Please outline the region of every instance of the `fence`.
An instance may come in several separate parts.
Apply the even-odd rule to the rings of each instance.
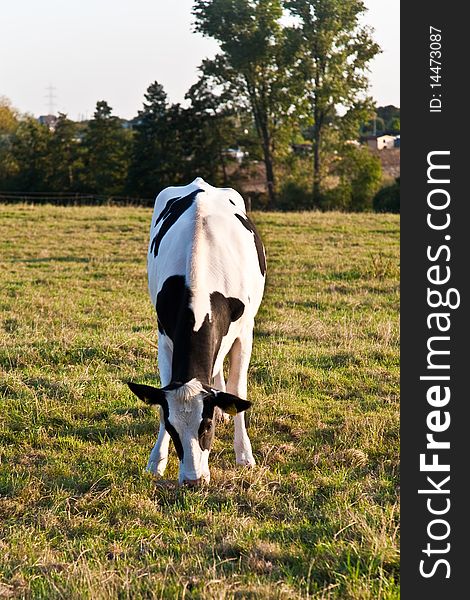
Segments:
[[[53,192],[20,192],[0,191],[0,203],[51,204],[63,206],[100,205],[127,206],[136,206],[153,207],[156,199],[140,198],[125,196],[118,196],[91,194]]]
[[[41,192],[18,192],[0,191],[0,203],[50,204],[61,206],[96,206],[100,205],[105,206],[129,206],[154,207],[155,199],[140,198],[125,196],[112,196],[92,194],[71,193],[51,192],[47,193]],[[246,195],[245,202],[247,212],[251,212],[252,208],[252,199],[250,195]]]

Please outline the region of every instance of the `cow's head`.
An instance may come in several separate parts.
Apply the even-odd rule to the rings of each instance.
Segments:
[[[229,414],[233,415],[246,410],[251,406],[251,402],[228,393],[219,391],[203,385],[196,378],[186,383],[172,383],[161,389],[155,387],[128,382],[130,389],[142,400],[148,404],[155,405],[160,405],[165,427],[172,439],[180,461],[179,474],[179,484],[185,484],[196,485],[204,481],[209,482],[210,476],[208,464],[208,459],[213,440],[215,427],[214,411],[216,407]]]

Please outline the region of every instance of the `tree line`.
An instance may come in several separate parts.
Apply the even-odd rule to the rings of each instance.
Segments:
[[[366,9],[362,0],[196,0],[193,5],[194,31],[218,41],[220,52],[212,59],[205,59],[199,69],[199,80],[187,91],[185,106],[170,103],[161,84],[157,80],[147,88],[142,108],[130,123],[116,117],[106,100],[97,102],[93,118],[86,122],[77,123],[60,113],[53,130],[31,117],[18,115],[7,101],[0,102],[0,190],[47,192],[68,192],[125,195],[152,198],[165,186],[189,182],[198,174],[215,185],[236,185],[243,190],[247,180],[261,175],[265,190],[255,196],[259,205],[271,208],[333,208],[360,210],[370,207],[382,180],[380,161],[365,148],[354,144],[365,124],[375,119],[374,127],[386,121],[376,113],[372,99],[368,95],[368,66],[379,50],[370,30],[361,21]],[[241,169],[233,162],[227,149],[241,147],[248,155]]]

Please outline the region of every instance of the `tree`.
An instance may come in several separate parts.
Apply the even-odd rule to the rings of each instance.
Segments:
[[[336,144],[357,137],[361,121],[366,121],[373,107],[372,100],[366,96],[368,85],[367,71],[369,63],[379,51],[378,45],[371,39],[371,29],[360,25],[359,20],[366,10],[363,0],[285,0],[285,6],[300,24],[293,27],[303,49],[303,76],[313,115],[313,206],[320,205],[324,173],[323,164],[326,154],[333,149],[329,145],[329,130],[335,131]]]
[[[8,98],[0,96],[0,189],[7,189],[16,171],[16,165],[13,159],[11,150],[14,134],[19,124],[19,116],[17,111],[12,106]]]
[[[129,188],[144,197],[154,197],[162,189],[170,185],[175,185],[185,161],[183,147],[185,133],[181,131],[179,125],[181,109],[179,105],[168,106],[166,94],[162,85],[155,81],[147,90],[143,107],[135,120],[135,134],[133,142],[132,159],[129,174]]]
[[[3,96],[0,96],[0,136],[9,135],[13,133],[16,129],[18,125],[19,121],[19,116],[17,110],[13,108],[9,99]]]
[[[11,159],[14,166],[14,173],[8,183],[8,189],[26,192],[33,191],[47,191],[50,172],[49,145],[52,134],[46,126],[39,123],[31,116],[21,120],[11,141]]]
[[[392,121],[396,118],[400,119],[400,109],[391,104],[386,106],[381,106],[377,108],[377,116],[383,119],[387,128],[391,128]]]
[[[388,129],[389,129],[391,133],[398,134],[400,133],[400,118],[399,116],[391,119]]]
[[[371,209],[374,196],[379,188],[382,180],[382,171],[380,159],[371,153],[367,147],[349,144],[345,148],[334,169],[334,173],[339,177],[340,183],[331,195],[336,201],[336,206],[328,207],[354,211],[362,211]]]
[[[361,135],[372,135],[374,134],[379,135],[383,134],[386,129],[385,123],[382,118],[375,115],[368,122],[364,123],[361,129]]]
[[[101,194],[123,194],[129,170],[131,134],[123,128],[121,120],[117,117],[112,115],[112,109],[106,101],[98,101],[93,119],[89,123],[83,140],[84,160],[84,181],[86,189],[91,192]]]
[[[190,89],[184,97],[192,102],[187,113],[190,136],[192,144],[191,159],[191,165],[194,172],[209,180],[213,184],[219,184],[228,185],[227,161],[224,152],[226,148],[232,145],[233,137],[233,120],[234,112],[227,103],[227,98],[223,96],[214,94],[211,88],[209,79],[203,76]]]
[[[294,76],[296,61],[296,40],[289,36],[280,23],[283,12],[281,0],[196,0],[193,12],[196,20],[195,29],[204,35],[215,39],[220,43],[221,52],[212,60],[204,60],[201,69],[205,76],[213,78],[215,86],[220,85],[233,104],[251,111],[262,148],[270,206],[275,204],[276,192],[275,160],[283,144],[283,133],[291,128],[295,112],[301,109],[302,92],[298,86],[299,78]]]
[[[383,212],[400,213],[400,179],[398,176],[394,183],[379,190],[373,200],[373,207],[376,212]]]
[[[59,113],[55,128],[51,134],[47,150],[49,166],[49,171],[47,181],[49,191],[68,192],[72,192],[77,190],[80,153],[76,124],[68,118],[66,114]]]

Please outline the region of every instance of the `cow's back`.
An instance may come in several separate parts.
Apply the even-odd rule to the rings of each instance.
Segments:
[[[157,197],[151,226],[148,259],[149,290],[154,306],[158,293],[168,278],[177,275],[183,276],[192,296],[192,307],[195,314],[196,328],[210,311],[210,294],[217,291],[225,296],[238,298],[245,306],[245,310],[254,317],[261,301],[264,286],[265,266],[264,250],[253,226],[246,215],[244,201],[238,192],[229,188],[216,188],[198,178],[187,186],[166,188]]]

